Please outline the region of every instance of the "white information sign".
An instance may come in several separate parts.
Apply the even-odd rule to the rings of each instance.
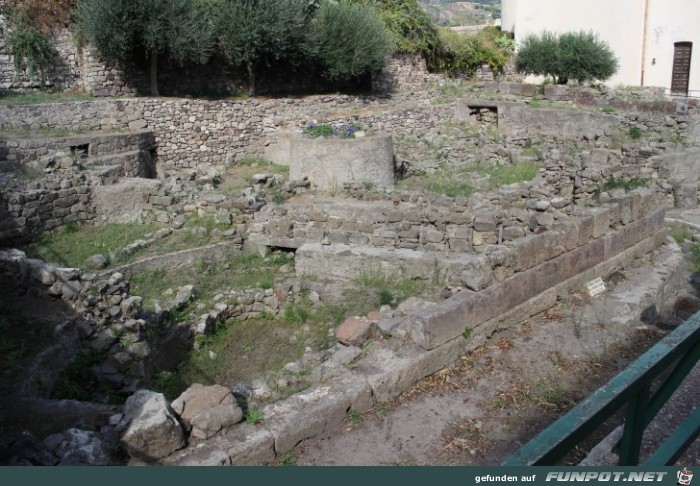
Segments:
[[[586,284],[588,292],[591,297],[595,297],[605,292],[606,288],[605,284],[601,277],[591,281]]]

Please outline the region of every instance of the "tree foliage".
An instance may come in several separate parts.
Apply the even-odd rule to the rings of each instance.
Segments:
[[[76,0],[5,0],[0,7],[0,14],[4,14],[9,16],[11,20],[18,13],[25,14],[32,26],[44,34],[48,34],[55,31],[59,28],[68,26],[75,6]]]
[[[533,74],[551,77],[559,84],[565,84],[571,79],[580,83],[597,80],[604,81],[616,73],[619,67],[618,61],[610,47],[595,34],[591,32],[572,32],[559,35],[545,31],[540,34],[526,37],[517,53],[516,62],[516,69],[520,72],[527,74]]]
[[[433,22],[416,0],[352,0],[357,3],[373,6],[377,11],[387,27],[394,34],[395,52],[400,53],[415,53],[419,52],[428,57],[433,54],[439,43],[438,32]]]
[[[30,76],[40,75],[42,86],[46,77],[46,72],[52,64],[53,50],[48,35],[38,29],[33,22],[33,18],[27,10],[21,8],[14,11],[10,17],[10,28],[5,37],[9,53],[12,55],[15,71],[20,74],[25,68]]]
[[[510,55],[511,48],[507,35],[502,33],[499,29],[486,29],[477,35],[465,35],[457,33],[447,28],[440,28],[439,33],[440,45],[430,64],[433,69],[446,75],[455,77],[473,75],[477,68],[484,64],[488,65],[492,71],[497,72],[503,69]]]
[[[156,70],[158,55],[164,55],[170,60],[180,63],[191,61],[205,63],[209,58],[213,44],[209,19],[203,9],[199,9],[193,0],[82,0],[78,6],[78,26],[80,34],[87,38],[92,45],[102,57],[111,60],[125,61],[131,59],[135,52],[142,51],[151,61],[151,90],[154,95],[158,95]]]
[[[251,92],[255,93],[255,76],[260,67],[282,60],[288,63],[297,63],[302,61],[307,53],[307,39],[310,19],[307,0],[220,0],[216,6],[214,16],[216,20],[216,32],[223,52],[233,64],[242,64],[247,67],[251,84]]]
[[[326,74],[331,78],[348,78],[357,77],[369,72],[380,72],[393,49],[393,37],[371,7],[359,4],[352,4],[342,0],[336,3],[326,2],[321,5],[314,18],[309,39],[310,48]]]

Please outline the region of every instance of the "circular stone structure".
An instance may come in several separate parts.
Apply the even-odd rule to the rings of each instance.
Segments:
[[[345,183],[352,182],[363,184],[379,189],[393,188],[395,183],[393,147],[393,139],[391,135],[382,133],[346,139],[342,138],[326,137],[311,138],[302,134],[293,134],[289,140],[289,151],[290,180],[299,180],[308,178],[314,188],[321,191],[334,192],[342,190]]]

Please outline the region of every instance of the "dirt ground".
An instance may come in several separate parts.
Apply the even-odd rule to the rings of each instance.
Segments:
[[[607,281],[609,293],[594,300],[580,294],[573,294],[547,311],[527,321],[516,332],[495,336],[489,344],[462,358],[457,365],[429,377],[407,393],[363,416],[348,416],[342,431],[332,437],[305,442],[282,463],[303,465],[496,465],[585,397],[604,384],[660,339],[669,330],[667,325],[651,326],[631,316],[626,324],[616,324],[620,309],[615,294],[629,292],[636,282],[644,279],[646,263],[636,268],[620,271]],[[622,421],[623,414],[619,413],[591,435],[582,446],[564,459],[561,464],[578,464],[587,452]],[[683,291],[690,300],[681,319],[697,309],[697,292],[688,285]],[[679,463],[696,464],[700,455],[700,444],[696,441]],[[684,406],[690,410],[697,405],[697,395],[692,393]],[[695,369],[695,379],[700,380],[700,366]]]

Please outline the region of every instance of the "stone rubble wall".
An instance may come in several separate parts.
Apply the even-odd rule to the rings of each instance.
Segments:
[[[70,224],[90,224],[94,221],[95,215],[92,205],[94,181],[84,174],[60,175],[49,175],[41,182],[29,183],[24,187],[6,187],[0,190],[0,242],[4,243],[38,236],[45,232]]]
[[[121,154],[139,152],[147,154],[156,153],[157,149],[153,132],[149,131],[130,131],[110,133],[93,133],[54,138],[55,137],[24,138],[20,136],[9,138],[0,144],[0,171],[21,170],[23,166],[39,164],[48,157],[60,155],[70,156],[87,164],[110,165],[114,160],[114,156]],[[137,163],[131,163],[124,167],[123,176],[129,176],[148,177],[155,172],[155,161],[152,162],[153,167],[142,167]],[[78,149],[88,146],[88,150],[84,152]]]
[[[69,30],[63,30],[51,36],[54,48],[51,66],[47,75],[45,86],[56,90],[65,91],[75,90],[81,88],[81,81],[80,54]],[[0,90],[25,91],[40,89],[42,85],[39,77],[29,75],[26,69],[19,73],[15,71],[13,57],[9,54],[5,44],[5,35],[0,35]],[[4,17],[0,14],[0,33],[5,32],[7,28],[7,23]]]
[[[429,74],[425,58],[419,53],[413,54],[394,54],[382,73],[372,77],[372,88],[373,92],[382,93],[398,91],[421,90],[425,90],[426,88],[440,85],[446,82],[445,78],[438,75]]]
[[[116,65],[103,61],[90,46],[79,46],[71,32],[67,28],[52,34],[53,62],[46,75],[45,86],[62,91],[81,90],[99,97],[114,97],[150,93],[150,87],[148,62],[145,58],[136,60],[125,65]],[[445,81],[441,77],[428,73],[425,61],[421,55],[402,55],[393,56],[383,73],[370,80],[329,83],[316,73],[288,71],[259,76],[258,91],[269,93],[287,93],[324,91],[371,86],[375,92],[381,92],[423,89],[431,83],[436,84]],[[170,96],[192,94],[227,94],[248,92],[248,76],[244,69],[229,66],[224,58],[215,56],[206,64],[186,63],[182,65],[173,65],[161,60],[158,70],[159,91]],[[27,72],[16,73],[13,64],[13,60],[4,43],[4,36],[0,36],[0,88],[19,92],[39,89],[43,86],[38,76],[29,76]],[[7,21],[0,15],[0,29],[7,29]]]
[[[105,357],[97,373],[100,383],[118,391],[132,393],[144,386],[142,379],[148,376],[147,359],[152,352],[146,340],[147,322],[138,318],[141,311],[141,298],[129,296],[129,286],[121,274],[116,273],[108,277],[99,277],[85,273],[78,269],[60,268],[42,261],[28,258],[23,252],[16,250],[0,251],[0,271],[21,289],[37,283],[44,287],[48,298],[60,298],[78,313],[80,317],[58,329],[57,333],[78,333],[82,349],[93,350]],[[50,390],[50,384],[46,384],[46,390]]]

